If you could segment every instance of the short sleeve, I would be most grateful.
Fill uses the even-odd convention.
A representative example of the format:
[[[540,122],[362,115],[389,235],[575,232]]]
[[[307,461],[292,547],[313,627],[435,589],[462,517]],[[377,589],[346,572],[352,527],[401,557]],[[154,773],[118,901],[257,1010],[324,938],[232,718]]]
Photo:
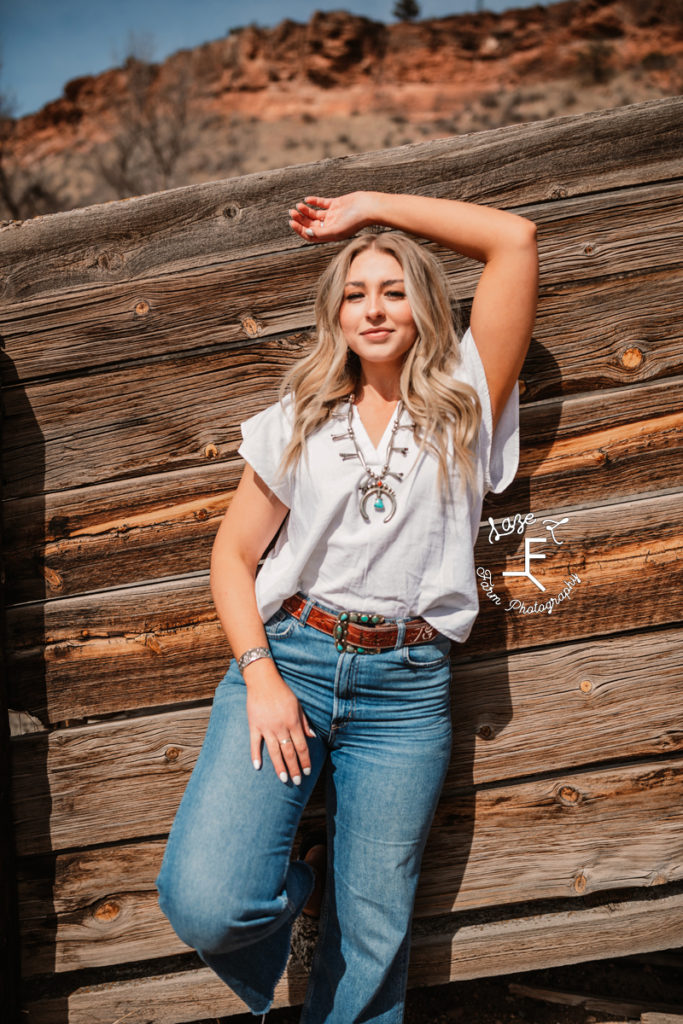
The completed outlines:
[[[243,440],[238,452],[282,502],[291,508],[293,487],[293,470],[280,479],[279,472],[280,458],[291,436],[291,423],[286,410],[280,402],[276,402],[240,424]]]
[[[495,436],[492,437],[492,413],[490,396],[484,367],[469,327],[461,341],[461,352],[465,374],[478,393],[482,407],[482,420],[480,438],[480,454],[484,475],[484,492],[501,493],[514,479],[519,465],[519,387],[516,381],[496,427]]]

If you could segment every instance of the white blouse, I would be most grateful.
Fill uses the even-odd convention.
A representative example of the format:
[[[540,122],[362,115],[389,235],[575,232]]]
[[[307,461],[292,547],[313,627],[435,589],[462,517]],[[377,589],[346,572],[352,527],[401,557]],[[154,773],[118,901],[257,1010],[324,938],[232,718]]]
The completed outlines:
[[[470,329],[460,343],[461,358],[453,377],[471,384],[478,393],[483,411],[476,468],[477,491],[458,495],[458,471],[453,469],[452,499],[445,503],[440,499],[437,458],[426,448],[417,459],[418,445],[413,436],[407,411],[403,409],[393,446],[409,448],[406,456],[394,450],[389,469],[403,472],[403,480],[386,479],[396,494],[396,510],[389,522],[383,522],[392,505],[385,497],[386,512],[375,511],[372,497],[366,502],[369,523],[360,515],[358,487],[366,472],[357,458],[342,460],[340,452],[354,452],[352,439],[332,440],[332,435],[346,433],[348,402],[341,402],[332,418],[307,438],[308,466],[303,455],[297,466],[281,483],[276,478],[279,459],[291,435],[291,398],[273,404],[241,424],[243,440],[238,452],[290,511],[256,578],[256,599],[263,622],[267,622],[285,598],[300,590],[326,605],[352,611],[368,611],[394,618],[420,616],[453,641],[466,641],[479,609],[473,550],[478,536],[484,494],[501,492],[513,481],[519,462],[519,390],[516,382],[492,437],[491,403],[484,369]],[[353,406],[353,430],[367,464],[377,472],[384,464],[395,413],[391,419],[376,450],[363,425],[357,408]]]

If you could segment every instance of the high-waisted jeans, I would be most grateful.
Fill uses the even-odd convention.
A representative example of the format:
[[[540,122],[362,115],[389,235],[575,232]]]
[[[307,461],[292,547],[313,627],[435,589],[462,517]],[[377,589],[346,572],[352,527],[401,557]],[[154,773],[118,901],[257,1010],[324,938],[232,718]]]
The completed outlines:
[[[276,667],[300,702],[317,737],[308,739],[312,770],[299,786],[278,780],[264,744],[262,769],[256,771],[251,762],[245,684],[234,659],[216,690],[206,736],[177,813],[157,880],[160,906],[176,932],[257,1015],[268,1010],[288,959],[292,923],[310,896],[315,878],[308,863],[290,859],[300,817],[326,761],[326,804],[328,843],[328,870],[317,945],[301,1018],[302,1024],[400,1024],[403,1020],[413,907],[422,855],[448,766],[451,742],[449,639],[440,633],[428,644],[404,646],[405,619],[400,619],[396,646],[376,654],[338,653],[333,638],[305,623],[313,603],[335,613],[340,610],[308,599],[300,620],[280,608],[264,625]]]

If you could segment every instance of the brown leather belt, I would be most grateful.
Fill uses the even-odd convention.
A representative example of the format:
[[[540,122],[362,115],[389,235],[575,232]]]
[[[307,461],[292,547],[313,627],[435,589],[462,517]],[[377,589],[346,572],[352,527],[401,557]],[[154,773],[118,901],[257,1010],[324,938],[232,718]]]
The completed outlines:
[[[333,637],[337,651],[344,652],[372,654],[395,647],[398,639],[398,626],[394,623],[387,623],[383,616],[368,612],[340,611],[336,616],[313,603],[306,619],[306,624]],[[403,645],[412,645],[429,642],[438,635],[438,631],[421,617],[415,617],[406,621]],[[306,595],[298,593],[286,599],[282,605],[285,610],[300,619],[304,608],[310,599]]]

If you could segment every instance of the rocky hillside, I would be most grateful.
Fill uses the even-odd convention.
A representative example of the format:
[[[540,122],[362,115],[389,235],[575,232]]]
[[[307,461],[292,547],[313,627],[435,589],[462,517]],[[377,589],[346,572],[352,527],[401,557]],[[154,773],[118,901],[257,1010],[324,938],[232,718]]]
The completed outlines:
[[[389,25],[340,11],[314,14],[306,25],[285,20],[272,30],[250,26],[191,50],[177,52],[158,66],[130,58],[123,67],[67,82],[62,97],[18,121],[5,120],[0,145],[0,199],[5,217],[23,217],[206,180],[520,122],[630,103],[683,91],[683,0],[566,0],[560,3],[493,14],[488,12]]]

